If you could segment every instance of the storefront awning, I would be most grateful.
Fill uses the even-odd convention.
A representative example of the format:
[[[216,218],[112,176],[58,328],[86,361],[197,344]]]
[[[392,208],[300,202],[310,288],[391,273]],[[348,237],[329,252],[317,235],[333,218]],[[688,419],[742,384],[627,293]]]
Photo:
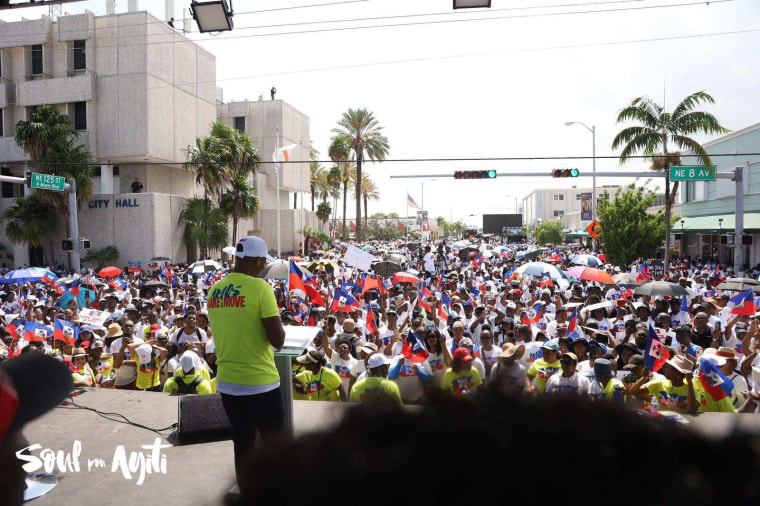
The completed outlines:
[[[579,229],[578,230],[565,232],[565,235],[569,237],[590,237],[588,233],[585,230]]]
[[[689,217],[683,217],[675,222],[672,227],[672,232],[677,234],[682,231],[686,233],[717,234],[733,233],[735,230],[735,214]],[[744,213],[744,233],[760,233],[760,213]],[[722,228],[720,221],[722,218]]]

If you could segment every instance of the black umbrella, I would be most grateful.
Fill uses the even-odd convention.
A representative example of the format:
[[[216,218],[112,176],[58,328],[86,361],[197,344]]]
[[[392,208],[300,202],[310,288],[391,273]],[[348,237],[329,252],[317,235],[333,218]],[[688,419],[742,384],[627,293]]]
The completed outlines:
[[[475,252],[476,254],[479,250],[477,248],[471,247],[468,246],[461,249],[460,249],[458,254],[461,260],[466,261],[470,259],[469,254]]]
[[[641,283],[637,279],[637,275],[633,273],[620,273],[612,276],[612,279],[618,284],[624,284],[634,286],[639,286]]]
[[[170,262],[172,261],[171,258],[165,257],[155,257],[151,258],[151,261],[163,261]]]
[[[401,271],[402,269],[400,265],[396,263],[388,261],[383,261],[372,264],[372,270],[379,275],[383,277],[389,277],[396,273]]]
[[[652,282],[646,283],[638,287],[634,291],[634,295],[661,296],[678,296],[689,295],[686,289],[679,284],[662,281],[654,281]]]
[[[716,289],[732,291],[745,291],[751,289],[755,293],[760,293],[760,281],[749,278],[727,278],[725,281],[716,286]]]

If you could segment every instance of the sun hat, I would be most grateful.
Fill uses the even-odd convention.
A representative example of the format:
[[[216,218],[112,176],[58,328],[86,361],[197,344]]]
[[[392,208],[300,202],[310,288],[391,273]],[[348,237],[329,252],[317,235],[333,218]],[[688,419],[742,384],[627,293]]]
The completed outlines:
[[[514,343],[508,342],[502,346],[502,351],[498,358],[508,358],[514,356],[518,359],[521,358],[524,353],[525,349],[525,345],[515,345]]]
[[[680,355],[678,355],[666,361],[666,363],[674,368],[678,371],[683,374],[687,374],[693,370],[693,365],[691,361],[685,357]]]

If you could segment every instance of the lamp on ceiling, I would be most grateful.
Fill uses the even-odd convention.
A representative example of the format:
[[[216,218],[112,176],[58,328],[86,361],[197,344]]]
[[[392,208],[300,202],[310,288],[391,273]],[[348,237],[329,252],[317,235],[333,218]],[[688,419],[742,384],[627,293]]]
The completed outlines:
[[[218,0],[201,2],[194,0],[191,3],[190,10],[193,18],[196,22],[200,32],[216,32],[229,31],[233,29],[233,18],[232,0],[228,5],[227,0]]]

